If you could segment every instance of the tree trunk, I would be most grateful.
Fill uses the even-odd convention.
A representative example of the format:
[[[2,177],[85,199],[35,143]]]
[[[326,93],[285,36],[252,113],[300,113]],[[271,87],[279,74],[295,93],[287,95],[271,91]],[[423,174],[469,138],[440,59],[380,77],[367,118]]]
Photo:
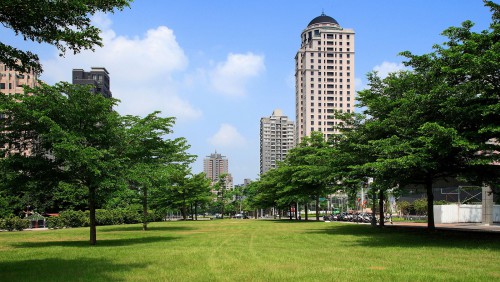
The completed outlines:
[[[316,216],[316,220],[319,221],[319,216],[320,218],[319,211],[319,196],[316,196],[315,200]]]
[[[148,215],[148,202],[147,200],[148,196],[148,192],[147,188],[143,188],[143,209],[143,221],[142,219],[143,226],[143,230],[146,231],[147,231],[147,227],[148,221],[147,223]]]
[[[89,186],[89,196],[88,200],[89,208],[89,212],[90,236],[90,244],[92,245],[96,245],[96,205],[95,201],[96,193],[95,188],[90,185]]]
[[[433,204],[434,199],[433,192],[433,183],[432,178],[430,175],[426,177],[425,184],[427,195],[427,204],[428,224],[428,230],[430,231],[434,231],[435,229],[434,219]]]
[[[298,220],[299,219],[298,210],[298,206],[299,208],[298,202],[295,202],[295,219]]]
[[[222,195],[221,202],[222,206],[221,217],[222,220],[224,217],[225,208],[224,193],[224,189],[226,188],[222,188]]]
[[[183,203],[181,210],[182,216],[184,221],[187,220],[187,208],[184,200]]]
[[[308,206],[307,201],[305,205],[304,204],[305,212],[305,219],[307,222],[308,218]]]
[[[198,220],[197,213],[198,213],[197,210],[198,205],[197,201],[194,205],[194,210],[195,218],[196,222]]]
[[[384,194],[382,190],[383,189],[379,190],[379,215],[380,221],[379,225],[380,227],[384,227],[384,222],[385,218],[384,211]]]
[[[373,192],[372,190],[372,209],[371,226],[375,226],[377,225],[376,220],[376,199],[377,197],[375,189]]]

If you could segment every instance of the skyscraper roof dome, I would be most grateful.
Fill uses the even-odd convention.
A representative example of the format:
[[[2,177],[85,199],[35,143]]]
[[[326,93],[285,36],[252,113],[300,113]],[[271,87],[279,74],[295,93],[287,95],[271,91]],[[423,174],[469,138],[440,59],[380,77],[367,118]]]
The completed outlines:
[[[314,24],[323,23],[331,23],[339,25],[337,21],[333,18],[322,13],[321,15],[313,19],[308,25],[309,26],[310,26]]]

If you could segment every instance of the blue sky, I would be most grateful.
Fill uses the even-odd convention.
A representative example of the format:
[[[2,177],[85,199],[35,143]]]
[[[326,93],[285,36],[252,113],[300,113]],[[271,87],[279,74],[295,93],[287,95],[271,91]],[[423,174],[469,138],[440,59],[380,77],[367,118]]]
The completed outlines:
[[[446,41],[440,34],[447,27],[460,25],[465,19],[476,22],[475,31],[487,29],[490,21],[490,13],[480,0],[358,1],[326,1],[266,0],[238,1],[233,0],[195,1],[135,0],[129,9],[113,14],[94,16],[94,23],[101,28],[105,46],[93,52],[83,52],[77,55],[68,54],[60,58],[56,49],[50,46],[25,42],[10,31],[0,26],[0,37],[3,42],[39,53],[44,69],[41,79],[50,84],[60,81],[70,81],[72,68],[88,69],[93,66],[104,66],[110,73],[112,95],[122,101],[117,110],[123,114],[143,115],[159,109],[164,116],[175,116],[177,120],[174,130],[175,137],[184,136],[191,145],[190,153],[198,155],[198,159],[193,165],[193,173],[203,171],[203,158],[216,150],[229,159],[229,170],[233,175],[235,184],[241,184],[244,178],[257,179],[259,171],[259,123],[261,117],[268,116],[278,107],[294,121],[294,57],[300,45],[300,34],[310,21],[323,12],[336,19],[342,27],[355,29],[355,73],[357,91],[364,87],[366,74],[375,69],[382,74],[402,68],[399,52],[408,50],[416,54],[429,53],[433,44]]]

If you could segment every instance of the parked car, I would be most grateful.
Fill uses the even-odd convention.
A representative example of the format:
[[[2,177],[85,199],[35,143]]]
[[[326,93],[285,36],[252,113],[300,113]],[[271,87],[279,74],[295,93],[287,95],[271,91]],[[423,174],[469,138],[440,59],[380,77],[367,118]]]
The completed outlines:
[[[240,213],[239,214],[235,214],[233,218],[240,219],[248,219],[248,216],[246,214]]]

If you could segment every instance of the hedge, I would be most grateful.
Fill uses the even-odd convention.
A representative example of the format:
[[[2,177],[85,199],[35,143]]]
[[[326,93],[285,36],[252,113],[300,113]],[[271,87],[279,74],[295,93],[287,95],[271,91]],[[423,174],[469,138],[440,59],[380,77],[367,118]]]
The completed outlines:
[[[0,219],[0,230],[15,231],[13,230],[21,231],[28,228],[29,226],[29,221],[25,219],[22,219],[18,217],[8,217],[10,218]]]

